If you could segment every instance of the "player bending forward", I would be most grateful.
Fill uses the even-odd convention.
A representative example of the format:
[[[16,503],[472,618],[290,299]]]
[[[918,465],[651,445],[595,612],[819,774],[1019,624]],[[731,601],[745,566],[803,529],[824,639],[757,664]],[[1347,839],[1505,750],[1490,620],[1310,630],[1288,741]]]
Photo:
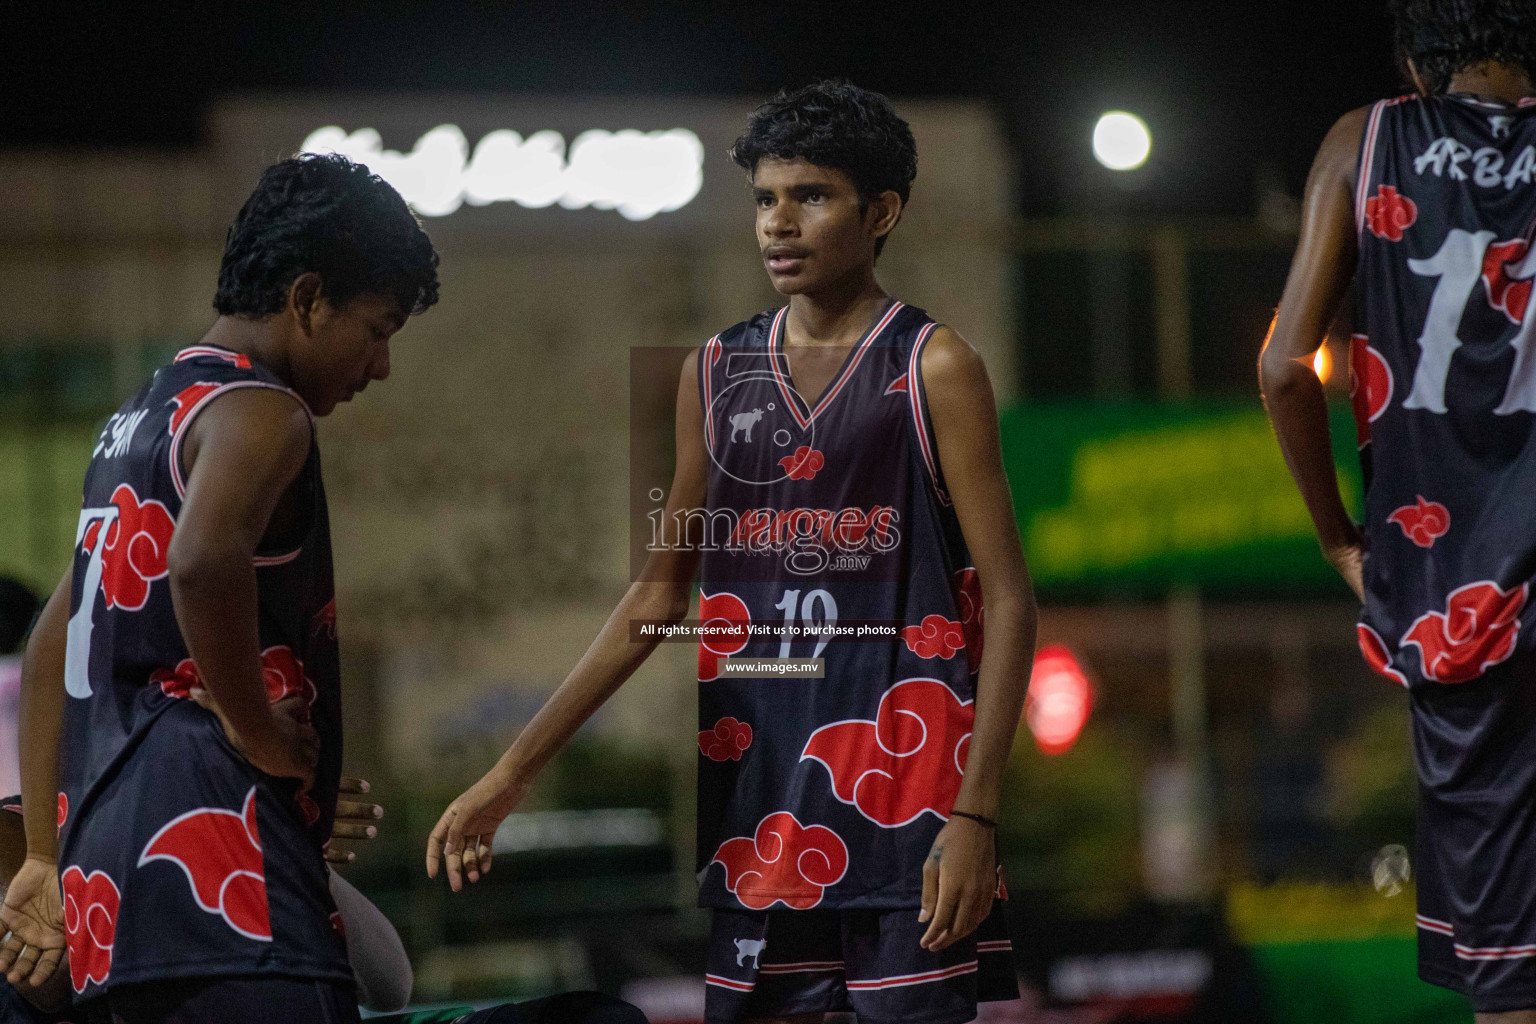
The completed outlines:
[[[702,904],[715,909],[706,980],[710,1022],[802,1018],[850,1008],[869,1021],[955,1022],[973,1019],[977,1001],[1013,997],[1017,990],[1001,914],[995,832],[999,786],[1027,687],[1037,618],[1003,471],[992,390],[981,358],[959,335],[881,290],[875,261],[906,204],[917,168],[913,135],[884,97],[844,84],[824,83],[779,96],[756,110],[732,155],[751,177],[758,241],[769,278],[789,303],[724,331],[687,358],[676,404],[677,466],[667,508],[668,523],[703,509],[715,534],[703,540],[699,617],[730,628],[700,646],[698,863]],[[690,543],[655,552],[582,659],[492,770],[446,809],[427,845],[428,874],[444,860],[454,889],[489,867],[489,837],[571,735],[651,653],[655,643],[630,642],[630,621],[683,619],[701,554]],[[726,666],[734,659],[821,657],[824,678],[740,677]],[[895,640],[748,630],[749,625],[813,627],[840,623],[895,623]],[[982,605],[986,608],[986,658],[982,658]]]
[[[10,932],[0,957],[11,982],[42,983],[57,964],[67,936],[69,977],[80,1015],[92,1020],[294,1024],[357,1020],[354,986],[321,851],[332,830],[340,776],[341,706],[329,525],[313,421],[389,373],[389,338],[437,299],[436,252],[403,200],[387,183],[340,157],[305,157],[269,167],[229,231],[214,304],[220,315],[200,342],[181,351],[108,421],[87,470],[73,565],[46,604],[26,649],[21,696],[22,782],[28,851],[0,914]],[[216,711],[192,698],[203,689]]]
[[[1536,355],[1530,299],[1536,259],[1531,243],[1536,217],[1536,7],[1504,0],[1399,0],[1394,6],[1399,54],[1417,92],[1345,114],[1323,142],[1307,186],[1302,234],[1271,337],[1260,360],[1263,389],[1282,449],[1312,514],[1324,551],[1364,603],[1357,634],[1372,668],[1408,688],[1419,789],[1417,864],[1419,976],[1468,995],[1480,1021],[1536,1022],[1536,681],[1531,581],[1536,572],[1536,481]],[[1359,445],[1366,484],[1363,527],[1349,520],[1336,485],[1322,387],[1307,365],[1353,277],[1357,292],[1351,362]]]

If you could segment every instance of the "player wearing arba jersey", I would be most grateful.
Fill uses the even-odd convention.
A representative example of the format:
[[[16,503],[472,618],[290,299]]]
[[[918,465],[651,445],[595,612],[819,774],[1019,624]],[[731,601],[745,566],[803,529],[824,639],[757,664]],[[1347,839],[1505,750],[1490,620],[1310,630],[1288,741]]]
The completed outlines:
[[[1536,1022],[1536,838],[1529,810],[1536,796],[1536,607],[1529,598],[1536,567],[1536,444],[1536,314],[1530,303],[1536,260],[1531,244],[1536,224],[1536,13],[1525,3],[1404,0],[1396,5],[1399,49],[1418,92],[1346,114],[1325,140],[1309,180],[1302,238],[1261,366],[1264,390],[1280,442],[1314,518],[1324,550],[1363,601],[1358,641],[1371,668],[1408,688],[1420,789],[1417,868],[1420,976],[1469,995],[1478,1013]],[[1321,387],[1302,362],[1316,348],[1352,276],[1357,293],[1351,363],[1357,430],[1366,482],[1364,523],[1356,528],[1344,511],[1333,475]]]
[[[87,470],[73,566],[48,601],[28,644],[22,679],[22,776],[28,851],[0,913],[11,932],[0,958],[11,982],[46,978],[67,943],[69,983],[83,1015],[125,1021],[355,1021],[354,987],[321,856],[336,807],[341,755],[340,700],[329,527],[313,422],[389,371],[388,341],[407,319],[436,301],[436,253],[403,200],[387,183],[341,157],[303,157],[269,167],[229,232],[214,305],[220,315],[199,344],[185,348],[107,422]]]
[[[629,621],[683,619],[703,550],[698,616],[710,628],[699,650],[699,865],[702,903],[715,909],[705,977],[709,1021],[804,1019],[850,1008],[868,1021],[957,1022],[974,1018],[977,1002],[1016,995],[1008,938],[1002,929],[994,829],[1000,776],[1019,720],[1034,641],[1035,611],[1004,476],[991,388],[979,356],[956,334],[882,291],[874,263],[908,198],[917,163],[912,134],[885,98],[845,84],[824,83],[779,96],[758,109],[732,153],[754,186],[758,241],[771,282],[790,302],[719,334],[686,361],[677,397],[677,466],[665,522],[705,522],[710,535],[662,545],[575,669],[489,774],[447,808],[428,842],[429,874],[445,856],[451,885],[476,879],[489,862],[481,843],[520,800],[537,771],[655,646],[630,640]],[[821,679],[734,675],[728,663],[790,657],[824,659]],[[862,625],[896,630],[875,640],[841,631]]]

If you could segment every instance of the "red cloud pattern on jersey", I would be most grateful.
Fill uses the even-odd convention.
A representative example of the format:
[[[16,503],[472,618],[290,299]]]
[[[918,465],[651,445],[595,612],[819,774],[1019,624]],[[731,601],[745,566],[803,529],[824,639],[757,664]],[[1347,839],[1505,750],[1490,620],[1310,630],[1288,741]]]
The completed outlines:
[[[752,838],[738,837],[721,844],[710,864],[719,863],[726,869],[725,887],[748,909],[765,910],[778,901],[796,910],[811,909],[821,902],[825,888],[840,882],[850,862],[846,845],[834,831],[822,825],[802,826],[792,813],[781,810],[762,819]]]
[[[738,653],[746,647],[750,637],[751,616],[745,602],[734,594],[722,591],[711,596],[700,590],[700,611],[701,629],[712,627],[723,630],[711,636],[701,635],[698,656],[698,677],[701,682],[716,679],[719,673],[719,662],[724,657]]]
[[[83,537],[82,546],[87,554],[93,554],[97,543],[104,543],[102,587],[108,607],[138,612],[146,603],[151,583],[167,576],[167,552],[174,529],[174,521],[163,504],[153,499],[140,503],[133,488],[127,483],[117,486],[110,500],[120,511],[102,536],[101,521],[92,522]]]
[[[261,662],[264,682],[269,702],[274,703],[287,697],[298,695],[304,698],[307,710],[316,700],[317,692],[313,683],[304,672],[303,665],[287,646],[275,645],[261,652]],[[193,690],[204,690],[205,686],[195,662],[189,658],[181,660],[174,669],[158,668],[151,673],[150,681],[159,685],[167,696],[185,699],[190,697]]]
[[[984,631],[984,608],[979,576],[975,568],[968,567],[955,571],[951,581],[952,589],[959,611],[961,628],[965,642],[969,670],[972,674],[978,671],[982,660]]]
[[[211,392],[219,388],[221,384],[210,382],[198,382],[183,389],[168,401],[176,406],[169,420],[168,432],[173,435],[179,430],[186,417],[199,400]]]
[[[824,453],[803,445],[797,448],[794,454],[780,458],[779,463],[787,472],[789,479],[796,480],[811,480],[825,464]]]
[[[71,985],[76,993],[82,993],[89,982],[105,985],[110,972],[120,894],[116,884],[105,872],[98,870],[87,876],[78,865],[70,865],[60,879]]]
[[[965,646],[965,639],[960,622],[947,619],[944,615],[934,614],[924,617],[920,625],[909,625],[903,628],[902,636],[909,649],[922,658],[939,658],[948,659]]]
[[[882,695],[875,720],[847,720],[819,727],[808,739],[801,758],[819,761],[829,770],[836,799],[855,807],[864,817],[886,828],[906,825],[926,812],[945,819],[959,791],[974,718],[973,702],[960,702],[949,688],[937,680],[916,677],[896,684]]]
[[[1391,666],[1391,656],[1382,637],[1371,627],[1363,623],[1357,623],[1357,640],[1362,654],[1370,668],[1378,674],[1395,681],[1400,685],[1407,687],[1407,681],[1403,674]]]
[[[1402,506],[1388,515],[1388,522],[1398,524],[1406,537],[1416,545],[1425,548],[1431,547],[1439,537],[1448,532],[1450,524],[1450,516],[1447,507],[1438,502],[1426,502],[1422,495],[1416,495],[1416,504]]]
[[[197,905],[206,912],[220,915],[236,933],[263,942],[272,938],[256,809],[256,788],[251,787],[241,812],[220,808],[200,808],[175,817],[151,837],[137,863],[141,867],[155,860],[167,860],[179,866],[185,874]]]
[[[701,754],[713,761],[722,762],[729,760],[739,761],[752,742],[753,730],[748,723],[739,721],[733,717],[721,717],[711,729],[699,732],[698,738]]]
[[[1369,345],[1367,335],[1353,334],[1350,345],[1350,395],[1357,428],[1357,446],[1362,447],[1370,441],[1370,423],[1380,417],[1390,402],[1393,392],[1393,377],[1389,366],[1380,353]]]
[[[1367,225],[1375,236],[1394,242],[1402,240],[1404,230],[1411,226],[1417,219],[1417,205],[1412,199],[1402,194],[1393,186],[1384,184],[1378,186],[1378,194],[1365,201],[1365,217]]]
[[[57,830],[61,831],[67,820],[69,804],[67,794],[62,791],[58,793],[57,808]]]
[[[1419,647],[1423,676],[1442,683],[1463,683],[1478,677],[1486,669],[1507,659],[1514,651],[1520,627],[1519,616],[1527,601],[1528,583],[1505,592],[1493,581],[1479,581],[1456,589],[1448,596],[1445,614],[1430,610],[1415,621],[1401,640],[1401,645],[1413,644]]]
[[[1530,243],[1522,238],[1508,241],[1490,244],[1484,255],[1481,276],[1490,305],[1505,314],[1512,323],[1519,324],[1522,320],[1530,299],[1533,282],[1531,278],[1516,280],[1509,277],[1507,265],[1524,259]]]
[[[335,596],[311,618],[310,628],[312,637],[319,637],[323,636],[331,640],[337,640],[337,622]]]

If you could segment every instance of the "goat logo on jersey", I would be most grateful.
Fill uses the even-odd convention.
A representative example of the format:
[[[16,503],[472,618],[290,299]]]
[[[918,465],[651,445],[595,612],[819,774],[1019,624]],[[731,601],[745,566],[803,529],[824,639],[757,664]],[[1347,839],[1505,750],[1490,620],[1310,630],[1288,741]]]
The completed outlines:
[[[726,592],[709,595],[700,590],[700,606],[701,634],[698,659],[698,677],[701,682],[715,679],[719,674],[719,663],[722,658],[738,653],[747,646],[750,636],[751,615],[744,601],[736,595]]]
[[[1357,626],[1357,639],[1362,654],[1371,669],[1382,676],[1395,680],[1399,685],[1407,686],[1407,681],[1401,672],[1392,667],[1390,654],[1382,637],[1372,627],[1360,622]]]
[[[1420,650],[1423,676],[1442,683],[1462,683],[1476,678],[1488,668],[1506,660],[1514,652],[1520,627],[1519,616],[1527,601],[1528,583],[1507,591],[1491,581],[1479,581],[1456,589],[1448,597],[1445,612],[1431,611],[1419,616],[1402,639],[1401,645],[1415,644]]]
[[[887,829],[908,824],[926,812],[945,819],[960,789],[974,718],[973,701],[960,701],[946,685],[934,679],[918,678],[901,681],[883,694],[875,720],[848,720],[825,725],[811,734],[800,759],[818,761],[828,770],[836,799],[854,807],[866,818]]]
[[[1509,265],[1518,263],[1525,257],[1530,243],[1524,238],[1490,244],[1484,254],[1481,275],[1490,306],[1504,313],[1511,323],[1520,324],[1531,297],[1532,282],[1530,278],[1514,279],[1509,276]]]
[[[110,972],[120,894],[116,885],[106,872],[98,870],[87,876],[78,865],[71,865],[60,878],[71,984],[76,993],[82,993],[89,982],[105,985]]]
[[[1417,220],[1418,211],[1417,204],[1410,198],[1402,194],[1393,186],[1383,184],[1378,187],[1378,194],[1367,199],[1365,205],[1365,219],[1370,231],[1378,237],[1394,242],[1400,241],[1405,230]]]
[[[932,614],[924,617],[921,624],[905,626],[901,632],[907,648],[921,658],[951,658],[966,645],[960,622],[947,619],[944,615]]]
[[[760,822],[753,837],[736,837],[723,842],[711,862],[722,864],[726,873],[725,886],[745,907],[764,911],[778,901],[795,910],[809,910],[821,902],[825,889],[841,880],[850,864],[846,844],[833,830],[821,825],[804,826],[788,811],[768,815]]]
[[[117,487],[110,500],[119,513],[103,531],[101,519],[88,526],[81,541],[86,554],[94,554],[98,544],[102,545],[102,588],[108,607],[132,611],[140,611],[147,601],[151,583],[168,576],[167,554],[175,524],[169,512],[161,502],[151,499],[141,504],[133,487],[125,483]],[[94,595],[83,595],[82,602],[93,599]]]
[[[722,762],[728,760],[739,761],[752,742],[753,730],[748,723],[739,721],[733,717],[721,717],[711,729],[702,731],[697,735],[701,754],[713,761]]]
[[[155,860],[171,861],[184,871],[198,906],[207,913],[220,915],[230,928],[248,938],[260,941],[272,941],[261,845],[257,825],[255,786],[248,792],[242,812],[221,808],[199,808],[176,817],[151,836],[137,862],[141,868]]]
[[[1425,548],[1432,547],[1436,540],[1448,532],[1450,525],[1449,510],[1439,502],[1426,502],[1422,495],[1416,495],[1416,504],[1402,506],[1388,515],[1388,522],[1397,524],[1402,530],[1404,535],[1416,545]]]

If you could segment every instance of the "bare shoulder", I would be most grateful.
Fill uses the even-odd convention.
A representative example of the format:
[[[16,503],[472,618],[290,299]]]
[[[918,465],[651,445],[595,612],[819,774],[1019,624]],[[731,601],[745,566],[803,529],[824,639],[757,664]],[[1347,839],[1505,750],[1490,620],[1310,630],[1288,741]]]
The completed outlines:
[[[263,453],[279,461],[302,463],[308,454],[313,430],[309,414],[297,397],[283,390],[270,387],[245,387],[219,396],[197,415],[188,428],[184,460],[190,468],[202,450],[213,448],[223,453]]]
[[[967,390],[981,386],[990,387],[986,366],[982,355],[956,331],[946,326],[939,326],[934,330],[923,351],[921,365],[924,387],[931,391]]]
[[[1374,105],[1368,105],[1351,110],[1340,117],[1328,132],[1320,146],[1314,165],[1314,172],[1325,169],[1330,177],[1336,176],[1348,179],[1353,177],[1365,128]]]

